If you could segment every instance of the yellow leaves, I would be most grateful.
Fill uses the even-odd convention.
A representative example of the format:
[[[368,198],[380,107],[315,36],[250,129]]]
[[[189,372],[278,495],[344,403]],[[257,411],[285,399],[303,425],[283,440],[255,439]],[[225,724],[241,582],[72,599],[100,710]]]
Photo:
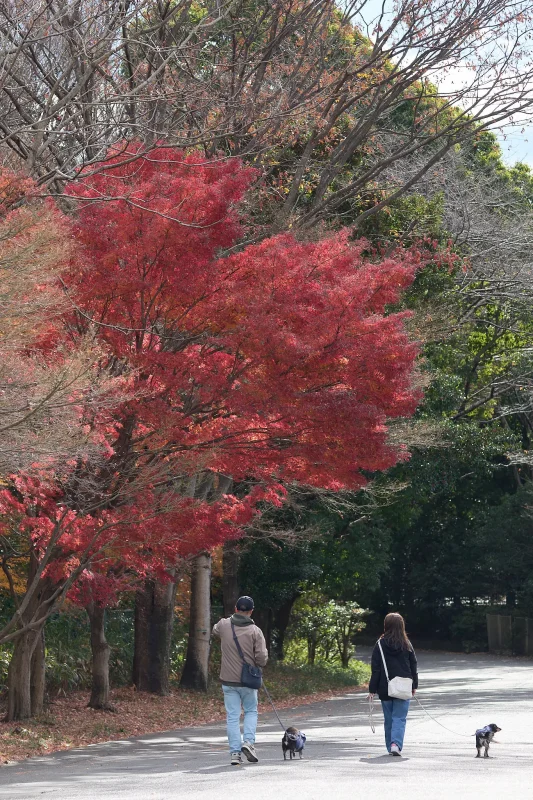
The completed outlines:
[[[16,571],[12,573],[14,588],[17,594],[22,595],[24,594],[26,587],[26,578],[25,573],[21,570],[22,565],[19,565],[20,574]],[[5,591],[6,593],[10,591],[9,583],[7,578],[3,571],[0,571],[0,589]]]

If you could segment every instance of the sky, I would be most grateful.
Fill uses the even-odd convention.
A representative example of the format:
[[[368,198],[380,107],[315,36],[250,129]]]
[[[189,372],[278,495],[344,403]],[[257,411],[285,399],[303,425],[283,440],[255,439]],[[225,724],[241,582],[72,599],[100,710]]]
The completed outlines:
[[[519,161],[529,165],[533,170],[533,125],[528,125],[523,130],[520,128],[512,128],[502,132],[496,131],[502,149],[503,159],[508,166],[512,166]]]
[[[497,136],[502,150],[503,159],[508,166],[512,166],[519,161],[529,165],[533,170],[533,119],[522,124],[510,125],[503,128],[493,128],[494,132]],[[390,13],[394,10],[395,0],[361,0],[360,9],[364,9],[361,14],[367,23],[376,19],[383,7]],[[437,82],[439,86],[445,92],[447,88],[454,93],[462,82],[463,75],[469,83],[472,78],[472,72],[458,66],[457,70],[453,70]],[[528,58],[531,58],[530,44],[528,46]]]

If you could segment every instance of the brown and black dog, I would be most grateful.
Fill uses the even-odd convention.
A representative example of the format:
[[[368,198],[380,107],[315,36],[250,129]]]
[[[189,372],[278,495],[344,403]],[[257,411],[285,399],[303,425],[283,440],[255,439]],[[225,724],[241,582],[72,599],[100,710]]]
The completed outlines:
[[[490,724],[482,728],[477,730],[475,734],[476,738],[477,758],[481,757],[481,749],[485,748],[484,758],[489,758],[488,753],[491,741],[493,740],[495,733],[496,733],[502,730],[495,724]]]

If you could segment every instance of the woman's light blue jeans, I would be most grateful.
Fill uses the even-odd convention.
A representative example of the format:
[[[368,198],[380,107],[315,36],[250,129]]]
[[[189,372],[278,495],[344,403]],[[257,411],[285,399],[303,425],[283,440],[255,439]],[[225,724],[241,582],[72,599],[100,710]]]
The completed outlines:
[[[406,724],[406,720],[409,708],[410,700],[393,699],[391,700],[381,700],[383,710],[386,746],[389,753],[391,752],[391,744],[396,743],[401,751],[403,746]]]
[[[242,743],[240,728],[241,705],[244,711],[244,717],[243,734],[245,742],[255,743],[258,714],[258,690],[246,687],[222,685],[225,706],[227,714],[227,734],[229,743],[230,753],[241,751]]]

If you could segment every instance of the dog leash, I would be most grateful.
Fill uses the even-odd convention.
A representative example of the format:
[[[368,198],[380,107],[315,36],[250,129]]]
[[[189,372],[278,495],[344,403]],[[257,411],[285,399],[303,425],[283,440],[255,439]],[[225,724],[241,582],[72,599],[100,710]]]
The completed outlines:
[[[472,738],[470,737],[476,734],[465,734],[454,731],[442,724],[439,720],[434,717],[427,711],[418,698],[415,693],[414,698],[420,707],[424,711],[426,715],[443,728],[452,734],[460,736],[466,738]]]
[[[466,738],[472,738],[470,737],[476,734],[465,734],[454,731],[441,723],[441,722],[430,714],[422,704],[415,693],[414,698],[420,707],[428,717],[450,733]],[[375,727],[373,719],[374,703],[374,698],[370,695],[368,696],[369,702],[369,722],[372,732],[375,733]]]
[[[262,683],[262,687],[264,690],[271,705],[277,719],[281,726],[283,731],[287,731],[285,726],[281,720],[277,711],[275,707],[269,692],[263,680]]]

